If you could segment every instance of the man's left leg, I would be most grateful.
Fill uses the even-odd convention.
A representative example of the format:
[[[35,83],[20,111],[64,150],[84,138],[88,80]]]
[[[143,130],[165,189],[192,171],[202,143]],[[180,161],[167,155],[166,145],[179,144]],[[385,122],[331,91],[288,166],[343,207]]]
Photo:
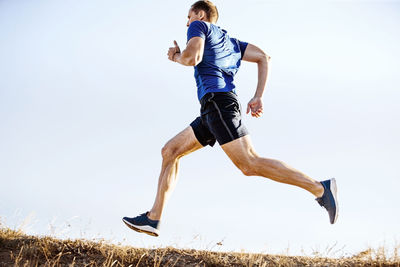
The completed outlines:
[[[304,189],[308,191],[314,195],[319,203],[327,209],[330,217],[330,221],[332,224],[336,221],[338,212],[337,208],[336,193],[336,183],[334,179],[322,182],[317,181],[282,162],[277,160],[260,157],[255,151],[252,145],[249,134],[220,146],[236,166],[247,176],[260,176],[271,179],[278,182],[294,185]],[[333,193],[330,193],[332,188]]]
[[[196,138],[193,128],[189,126],[166,143],[162,150],[162,165],[158,183],[158,187],[156,197],[152,209],[148,212],[142,214],[134,218],[124,217],[123,220],[126,225],[135,231],[142,232],[155,236],[159,235],[158,225],[165,205],[175,186],[177,179],[180,158],[193,152],[203,147]]]

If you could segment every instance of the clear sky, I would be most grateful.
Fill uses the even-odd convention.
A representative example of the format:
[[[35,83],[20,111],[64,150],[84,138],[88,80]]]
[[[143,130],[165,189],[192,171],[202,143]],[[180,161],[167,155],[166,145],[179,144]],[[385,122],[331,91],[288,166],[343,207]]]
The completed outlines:
[[[338,223],[330,226],[327,214],[306,191],[258,177],[245,177],[233,165],[218,146],[205,148],[182,159],[179,183],[164,213],[159,239],[131,231],[120,221],[123,216],[135,216],[150,209],[155,195],[161,160],[160,151],[163,144],[189,124],[199,113],[193,70],[168,61],[166,53],[175,38],[182,48],[186,41],[186,17],[191,1],[52,1],[48,0],[20,1],[2,0],[0,6],[0,220],[10,227],[18,227],[26,221],[24,229],[32,234],[53,234],[59,237],[102,238],[135,246],[172,246],[194,248],[279,253],[289,248],[289,254],[310,253],[335,245],[335,249],[350,253],[385,244],[392,244],[400,239],[399,160],[400,142],[400,34],[400,1],[304,1],[300,3],[285,1],[215,1],[220,13],[219,25],[232,36],[259,46],[272,57],[270,75],[264,99],[265,109],[263,118],[243,117],[257,151],[264,156],[281,160],[319,180],[337,177],[340,211]],[[243,63],[236,80],[240,100],[245,107],[256,87],[256,65]]]

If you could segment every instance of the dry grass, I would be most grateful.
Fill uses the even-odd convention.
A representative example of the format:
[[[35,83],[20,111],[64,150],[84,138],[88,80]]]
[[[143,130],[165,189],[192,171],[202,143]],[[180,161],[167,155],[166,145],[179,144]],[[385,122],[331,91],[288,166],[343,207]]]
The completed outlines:
[[[96,242],[81,239],[75,240],[61,240],[50,237],[38,237],[26,235],[20,231],[13,230],[0,226],[0,266],[111,266],[227,266],[396,266],[400,266],[400,259],[397,248],[389,253],[383,248],[375,250],[369,249],[351,257],[344,257],[337,259],[326,258],[318,256],[313,257],[297,256],[288,256],[242,253],[228,253],[193,250],[181,250],[170,247],[155,249],[147,249],[113,245],[104,241]]]

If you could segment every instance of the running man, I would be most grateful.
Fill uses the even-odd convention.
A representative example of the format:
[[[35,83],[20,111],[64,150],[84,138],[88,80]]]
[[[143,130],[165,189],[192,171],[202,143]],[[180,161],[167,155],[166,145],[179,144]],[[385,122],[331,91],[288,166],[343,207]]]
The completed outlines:
[[[247,115],[250,111],[253,117],[258,118],[263,114],[263,105],[262,98],[266,83],[270,57],[255,45],[238,40],[229,36],[226,31],[215,25],[218,19],[218,12],[216,6],[209,1],[198,1],[191,6],[188,15],[187,47],[182,51],[176,42],[168,51],[168,59],[185,66],[193,66],[197,89],[198,98],[201,106],[200,115],[186,128],[166,143],[162,150],[162,166],[155,201],[151,210],[134,218],[124,217],[123,222],[133,230],[155,236],[159,236],[159,224],[164,207],[176,184],[180,158],[208,145],[213,146],[217,140],[223,150],[236,166],[247,176],[259,176],[271,179],[275,181],[292,185],[305,189],[315,196],[318,203],[328,211],[331,225],[336,222],[338,214],[338,206],[336,194],[336,183],[334,178],[320,182],[315,180],[280,161],[261,157],[254,151],[248,131],[241,121],[241,109],[238,100],[234,83],[234,77],[240,66],[241,60],[256,63],[258,67],[258,82],[254,96],[247,105]]]

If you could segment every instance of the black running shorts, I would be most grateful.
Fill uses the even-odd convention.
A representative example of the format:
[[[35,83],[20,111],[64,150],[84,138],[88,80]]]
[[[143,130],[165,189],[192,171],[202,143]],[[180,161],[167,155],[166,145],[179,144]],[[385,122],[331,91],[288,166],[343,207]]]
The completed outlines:
[[[234,92],[219,92],[215,93],[208,93],[204,95],[200,102],[201,106],[201,116],[198,117],[190,124],[198,141],[204,146],[208,145],[213,146],[217,140],[220,145],[225,144],[248,134],[248,131],[242,123],[241,116],[241,108],[237,96]]]

